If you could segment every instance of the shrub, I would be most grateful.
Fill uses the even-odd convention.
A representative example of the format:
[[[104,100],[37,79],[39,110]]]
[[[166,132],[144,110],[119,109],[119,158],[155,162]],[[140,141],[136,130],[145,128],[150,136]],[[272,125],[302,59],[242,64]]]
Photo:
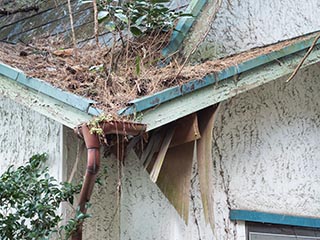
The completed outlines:
[[[69,183],[58,183],[57,180],[50,176],[48,172],[48,168],[43,166],[47,158],[46,154],[32,156],[27,164],[16,169],[12,165],[0,176],[0,239],[4,240],[19,239],[31,240],[32,239],[49,239],[53,233],[59,233],[61,239],[61,233],[63,230],[66,238],[75,230],[76,226],[70,227],[75,220],[71,219],[66,226],[58,226],[62,219],[57,212],[61,202],[68,201],[72,204],[74,194],[80,191],[80,185],[73,185]],[[80,216],[82,218],[88,216]]]

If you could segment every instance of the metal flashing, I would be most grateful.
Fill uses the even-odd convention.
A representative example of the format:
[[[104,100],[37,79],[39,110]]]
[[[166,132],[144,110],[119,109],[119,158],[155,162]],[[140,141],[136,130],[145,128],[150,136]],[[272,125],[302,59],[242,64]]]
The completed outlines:
[[[81,123],[86,122],[92,119],[92,116],[73,107],[54,98],[48,96],[42,93],[26,87],[16,81],[12,81],[12,79],[4,76],[0,74],[0,98],[7,98],[12,100],[17,103],[29,108],[39,113],[64,125],[70,128],[73,128]]]
[[[22,71],[18,69],[9,66],[5,64],[0,62],[0,74],[29,88],[58,100],[84,112],[88,113],[92,115],[98,115],[102,111],[97,109],[97,110],[91,107],[95,102],[95,101],[61,90],[42,80],[35,78],[29,77]]]
[[[209,74],[204,77],[205,78],[193,80],[184,84],[181,86],[177,86],[166,89],[153,95],[130,101],[127,108],[123,109],[118,112],[121,115],[129,115],[146,110],[150,108],[155,107],[163,103],[195,91],[231,77],[266,64],[283,57],[302,51],[311,46],[314,39],[310,37],[309,39],[300,41],[292,44],[281,49],[276,51],[261,55],[252,59],[243,62],[237,65],[229,67],[217,73],[213,74]],[[320,40],[316,42],[319,44]]]
[[[143,123],[147,124],[149,131],[181,118],[185,116],[233,97],[239,94],[250,90],[272,81],[290,74],[304,56],[306,51],[302,51],[279,59],[277,59],[262,66],[252,69],[241,74],[236,77],[233,76],[226,79],[207,86],[197,91],[186,94],[182,97],[178,97],[152,108],[137,114]],[[318,46],[311,53],[302,66],[298,74],[305,68],[319,62],[320,60],[320,46]]]
[[[171,36],[168,46],[162,50],[162,55],[166,57],[178,50],[190,29],[201,11],[207,2],[207,0],[191,0],[191,1],[185,13],[189,13],[193,16],[191,17],[184,17],[179,20],[177,25]]]
[[[235,220],[246,221],[264,223],[278,224],[295,226],[304,227],[320,228],[320,218],[314,218],[308,217],[296,216],[281,214],[270,213],[254,211],[246,210],[230,210],[230,220],[237,221]]]

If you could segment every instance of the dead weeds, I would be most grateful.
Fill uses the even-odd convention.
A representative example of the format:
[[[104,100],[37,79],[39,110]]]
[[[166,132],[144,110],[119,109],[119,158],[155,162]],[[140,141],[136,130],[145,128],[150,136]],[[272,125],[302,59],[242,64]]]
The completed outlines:
[[[193,79],[200,79],[208,74],[220,71],[230,66],[236,65],[259,55],[278,50],[301,39],[300,38],[283,42],[263,48],[259,48],[226,58],[207,62],[194,66],[185,66],[177,77],[181,65],[173,59],[169,64],[161,67],[158,65],[165,60],[161,55],[161,50],[166,46],[170,33],[162,34],[156,33],[151,36],[133,41],[126,45],[119,42],[118,47],[112,51],[109,47],[98,47],[94,45],[86,45],[77,50],[76,58],[73,49],[65,48],[62,40],[58,38],[38,39],[28,44],[16,44],[0,43],[0,61],[22,70],[29,76],[38,78],[46,81],[59,88],[97,101],[97,107],[108,113],[115,114],[118,109],[124,108],[129,101],[143,96],[150,95],[167,88],[184,83]]]

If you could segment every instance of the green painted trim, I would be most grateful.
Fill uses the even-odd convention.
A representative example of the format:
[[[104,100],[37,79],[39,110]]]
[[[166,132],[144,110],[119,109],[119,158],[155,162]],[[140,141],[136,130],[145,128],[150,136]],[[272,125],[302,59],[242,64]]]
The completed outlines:
[[[230,213],[230,220],[236,221],[234,220],[246,221],[264,223],[279,224],[286,225],[303,227],[320,228],[320,218],[312,218],[308,217],[294,216],[282,214],[278,214],[262,212],[246,210],[231,210]]]
[[[10,78],[0,75],[0,98],[8,98],[12,100],[17,103],[27,107],[34,111],[38,112],[43,115],[60,123],[70,128],[73,128],[81,123],[86,122],[92,119],[92,116],[72,107],[71,106],[40,92],[26,87]]]
[[[149,131],[188,115],[207,107],[223,101],[242,93],[255,88],[291,73],[299,63],[307,50],[305,50],[273,61],[242,73],[236,79],[232,76],[224,80],[190,93],[161,104],[157,106],[153,109],[151,108],[142,112],[142,123],[147,124],[147,130]],[[316,63],[320,61],[320,48],[319,46],[314,49],[305,62],[301,69]]]
[[[70,93],[57,88],[46,82],[42,80],[35,78],[29,77],[22,71],[18,69],[9,66],[3,63],[0,63],[0,75],[2,75],[27,87],[36,91],[44,94],[53,98],[69,105],[83,112],[89,113],[93,115],[99,115],[102,111],[98,109],[94,110],[91,106],[96,102],[92,100]]]
[[[177,25],[171,36],[168,46],[162,50],[162,54],[165,58],[166,57],[175,52],[179,49],[181,45],[191,28],[196,19],[207,2],[207,0],[191,0],[191,1],[186,11],[186,13],[190,13],[193,17],[184,17],[179,20]]]

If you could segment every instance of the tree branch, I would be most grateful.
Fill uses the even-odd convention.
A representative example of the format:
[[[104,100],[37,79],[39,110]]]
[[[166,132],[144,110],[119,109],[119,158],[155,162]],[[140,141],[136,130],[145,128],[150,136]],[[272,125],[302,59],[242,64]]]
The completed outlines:
[[[318,40],[320,39],[320,33],[318,33],[318,34],[315,38],[307,52],[298,65],[295,69],[294,71],[286,81],[287,82],[291,81],[295,76],[303,64],[304,62],[310,54],[316,45]]]

